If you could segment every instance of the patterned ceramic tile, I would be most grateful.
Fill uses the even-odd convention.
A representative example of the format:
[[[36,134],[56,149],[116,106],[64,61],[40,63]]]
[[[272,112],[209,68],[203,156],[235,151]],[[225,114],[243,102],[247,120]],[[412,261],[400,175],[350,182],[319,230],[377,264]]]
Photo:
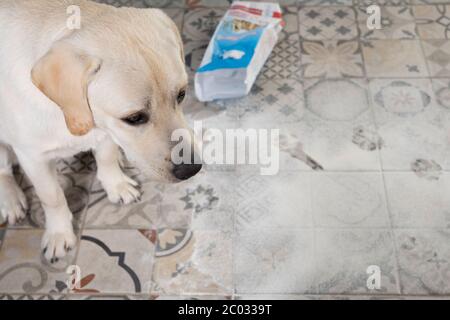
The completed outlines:
[[[416,19],[417,31],[418,35],[423,39],[448,39],[450,35],[449,29],[450,23],[450,5],[425,5],[421,6],[413,6],[413,13]]]
[[[89,190],[94,176],[93,172],[88,174],[80,174],[70,173],[58,174],[58,180],[64,191],[70,209],[73,214],[73,223],[75,228],[79,228],[87,205],[89,196]],[[45,226],[45,217],[40,200],[35,193],[35,189],[22,170],[17,169],[15,175],[18,182],[25,194],[27,198],[29,209],[26,219],[22,223],[9,227],[14,228],[18,228],[41,227]]]
[[[325,77],[329,78],[338,77],[360,77],[364,76],[364,70],[360,45],[358,41],[303,41],[301,45],[301,51],[302,73],[304,77]]]
[[[193,9],[203,7],[229,7],[233,1],[231,0],[185,0],[186,5],[189,9]]]
[[[384,173],[385,179],[387,196],[392,219],[393,226],[400,228],[425,228],[430,227],[439,228],[450,227],[450,201],[448,194],[450,191],[450,176],[448,173],[434,172],[428,172],[428,178],[418,176],[414,173],[398,172],[400,173]]]
[[[431,230],[415,229],[409,230],[399,230],[395,231],[399,264],[399,270],[402,293],[407,294],[450,294],[450,289],[449,275],[450,273],[450,231],[447,229],[435,229]]]
[[[370,81],[370,87],[372,102],[379,108],[375,108],[376,119],[381,121],[381,116],[383,115],[387,116],[393,114],[399,116],[410,116],[419,115],[427,111],[434,109],[433,106],[434,96],[431,87],[431,81],[427,79],[375,79]]]
[[[352,4],[352,0],[297,0],[300,5],[311,6],[320,6],[339,5],[350,5]]]
[[[245,294],[241,295],[236,295],[233,300],[312,300],[311,296],[307,295],[297,294]]]
[[[450,109],[450,79],[448,78],[446,79],[432,79],[432,84],[437,103],[444,108],[449,109]]]
[[[375,4],[385,6],[402,6],[410,4],[410,0],[353,0],[353,4],[355,5],[362,6],[367,6]]]
[[[380,294],[364,295],[366,294],[322,294],[312,294],[304,295],[298,294],[294,295],[276,294],[247,294],[245,295],[235,295],[234,299],[237,300],[450,300],[450,296],[422,295],[416,295]]]
[[[208,46],[208,41],[189,41],[185,43],[184,48],[186,68],[189,76],[193,79],[193,76],[195,72],[200,65],[203,58],[205,52]]]
[[[149,228],[153,227],[158,223],[160,218],[161,190],[162,186],[147,180],[144,181],[141,186],[142,196],[141,201],[137,203],[128,205],[121,205],[110,202],[99,181],[97,179],[91,190],[89,206],[87,210],[84,228],[92,228],[96,229],[103,228]]]
[[[163,201],[161,208],[162,219],[175,222],[159,225],[158,228],[184,228],[189,227],[193,230],[219,230],[223,232],[231,232],[233,228],[234,210],[233,195],[235,188],[235,177],[234,173],[224,172],[213,172],[205,170],[193,178],[185,182],[173,185],[167,185],[161,194]],[[183,218],[177,218],[178,216],[185,217],[187,216],[192,219],[186,224],[175,223],[178,221],[183,221]]]
[[[0,294],[0,300],[7,300],[11,301],[18,300],[66,300],[66,296],[64,295],[44,294],[40,295],[20,294]]]
[[[375,294],[398,293],[396,274],[396,267],[394,251],[394,243],[390,231],[381,229],[361,229],[353,228],[344,230],[334,229],[320,229],[316,230],[316,257],[317,269],[316,276],[317,292],[330,294],[357,293]],[[374,265],[379,267],[381,274],[380,285],[380,289],[369,289],[367,286],[368,277],[367,268]]]
[[[428,75],[425,62],[419,41],[403,40],[375,40],[371,41],[363,42],[363,53],[365,61],[366,70],[368,77],[422,77]]]
[[[104,3],[116,6],[117,7],[121,7],[123,6],[128,7],[145,8],[156,7],[154,8],[171,7],[179,7],[183,6],[184,0],[93,0],[100,3]]]
[[[370,30],[367,26],[367,21],[370,15],[367,12],[367,6],[362,6],[357,9],[358,22],[361,33],[361,37],[365,39],[412,39],[417,38],[415,30],[415,22],[412,13],[411,7],[407,6],[384,6],[380,8],[381,20],[381,29]]]
[[[185,13],[184,9],[172,8],[164,8],[163,11],[174,21],[177,26],[179,31],[181,32],[183,25],[184,11]]]
[[[234,0],[185,0],[188,8],[207,7],[229,7],[233,1]],[[295,5],[300,0],[279,0],[278,3],[283,6]],[[275,1],[259,0],[252,0],[252,2],[273,2]]]
[[[153,274],[153,280],[155,283],[152,294],[162,295],[197,294],[231,294],[233,290],[232,285],[232,242],[231,235],[226,233],[211,231],[191,231],[184,229],[160,229],[158,232],[158,239],[156,251],[156,259]]]
[[[243,127],[251,127],[260,124],[269,124],[273,126],[278,126],[282,124],[297,122],[302,118],[304,112],[303,89],[302,83],[298,80],[294,79],[284,79],[266,80],[259,77],[247,97],[235,99],[229,99],[215,102],[211,105],[218,105],[227,109],[227,113],[231,110],[239,112],[238,116]]]
[[[389,227],[390,223],[384,193],[384,184],[380,173],[317,173],[311,175],[312,197],[312,208],[316,227],[345,227],[349,228],[362,227],[374,228],[381,227]]]
[[[344,7],[339,6],[335,7],[301,7],[299,11],[299,29],[301,37],[306,40],[347,40],[355,38],[358,36],[355,11],[352,7]]]
[[[265,79],[291,79],[300,78],[301,73],[300,54],[300,46],[299,41],[289,40],[284,40],[278,42],[262,69],[260,78]]]
[[[188,10],[184,17],[183,34],[185,41],[209,41],[213,34],[218,24],[225,13],[227,9],[223,8],[197,8],[199,9]]]
[[[380,167],[378,152],[382,142],[377,135],[367,96],[367,84],[364,80],[336,79],[332,80],[305,80],[305,98],[307,111],[298,126],[294,124],[288,128],[294,141],[301,143],[305,152],[314,159],[326,170],[361,170],[378,171]]]
[[[373,80],[370,84],[373,105],[379,134],[384,142],[381,152],[383,170],[421,170],[420,166],[425,162],[434,163],[437,168],[448,168],[448,158],[450,151],[448,132],[449,124],[448,113],[436,104],[429,79],[395,79],[391,80]]]
[[[214,172],[207,170],[200,173],[195,177],[187,181],[177,184],[170,184],[154,182],[144,179],[141,188],[143,192],[142,199],[137,203],[124,206],[113,204],[109,201],[99,183],[95,185],[92,191],[90,204],[86,215],[85,228],[126,228],[186,228],[191,227],[195,229],[220,229],[226,231],[232,229],[233,208],[229,199],[233,180],[233,173]]]
[[[311,196],[311,186],[310,182],[311,176],[307,173],[294,172],[286,173],[282,173],[272,176],[263,176],[258,173],[241,172],[238,176],[235,189],[236,215],[236,228],[243,230],[257,228],[293,228],[312,227]],[[290,189],[285,188],[286,184],[290,186]]]
[[[437,40],[423,40],[422,43],[423,48],[428,67],[429,72],[431,77],[446,77],[450,76],[450,40]]]
[[[369,108],[367,100],[367,92],[365,82],[361,80],[334,79],[336,80],[309,80],[305,81],[305,92],[306,108],[320,118],[324,120],[333,121],[351,121],[356,119],[367,112]],[[345,100],[345,96],[350,97]]]
[[[40,247],[41,239],[44,231],[35,229],[19,230],[15,230],[9,229],[5,237],[3,245],[0,251],[0,292],[22,294],[28,295],[35,294],[61,294],[67,292],[66,280],[68,280],[66,272],[66,268],[74,262],[75,249],[73,250],[65,257],[52,264],[44,258]]]
[[[102,294],[94,293],[90,294],[86,293],[84,293],[79,294],[68,294],[66,297],[67,300],[150,300],[150,296],[148,293],[146,294]]]
[[[289,40],[292,41],[299,41],[299,35],[298,12],[298,8],[295,6],[289,6],[287,7],[283,7],[282,10],[283,20],[285,24],[279,36],[279,41]]]
[[[168,295],[164,295],[152,294],[151,297],[152,300],[232,300],[232,296],[230,295],[208,295],[210,294],[202,295],[174,295],[172,296]]]
[[[253,0],[256,2],[277,2],[282,6],[290,6],[298,4],[299,1],[304,1],[302,0],[280,0],[276,1],[258,0]]]
[[[448,0],[410,0],[412,4],[419,4],[417,5],[424,4],[447,4],[448,2]]]
[[[151,289],[151,279],[152,267],[154,260],[154,255],[156,239],[156,231],[148,230],[126,230],[114,229],[112,230],[85,230],[82,235],[78,257],[76,264],[80,267],[81,275],[80,288],[72,290],[77,293],[116,293],[120,292],[139,293],[149,293]]]
[[[236,293],[240,294],[253,293],[309,293],[314,291],[314,278],[315,274],[314,259],[314,248],[313,231],[309,229],[282,230],[278,229],[249,229],[235,235],[234,246],[234,264]]]
[[[85,153],[80,153],[72,157],[60,159],[57,162],[57,168],[59,173],[71,173],[82,174],[88,173],[95,172],[97,168],[95,160],[91,152],[83,152]]]

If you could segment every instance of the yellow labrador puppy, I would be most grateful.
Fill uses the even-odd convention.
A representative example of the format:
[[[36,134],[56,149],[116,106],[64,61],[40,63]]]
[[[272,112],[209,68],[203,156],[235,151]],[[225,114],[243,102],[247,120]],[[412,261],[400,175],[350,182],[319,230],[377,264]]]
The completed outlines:
[[[194,141],[184,119],[181,108],[188,80],[184,65],[182,42],[176,26],[162,11],[155,9],[117,8],[84,0],[0,0],[0,213],[11,224],[24,218],[27,206],[24,195],[14,180],[11,168],[16,158],[31,180],[45,210],[46,228],[42,244],[47,259],[64,256],[67,250],[75,245],[76,239],[71,222],[72,216],[62,189],[58,183],[54,159],[72,155],[84,150],[93,150],[98,166],[98,176],[111,201],[127,204],[141,197],[135,182],[123,173],[119,164],[119,145],[128,157],[145,174],[172,182],[188,179],[201,170],[201,165],[190,161],[173,163],[171,153],[174,144],[171,140],[171,133],[177,129],[186,129],[189,133],[187,141],[191,150],[195,150]],[[67,9],[74,4],[81,14],[81,28],[69,28]]]

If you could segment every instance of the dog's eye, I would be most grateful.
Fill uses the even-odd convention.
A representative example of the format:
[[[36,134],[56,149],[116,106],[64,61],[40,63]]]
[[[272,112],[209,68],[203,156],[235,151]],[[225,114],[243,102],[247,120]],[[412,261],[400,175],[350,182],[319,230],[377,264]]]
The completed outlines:
[[[177,103],[180,104],[184,101],[186,94],[185,90],[181,90],[178,95],[177,98]]]
[[[136,113],[131,115],[123,119],[122,120],[128,124],[134,126],[135,126],[147,123],[149,120],[149,116],[147,113],[143,112],[138,112]]]

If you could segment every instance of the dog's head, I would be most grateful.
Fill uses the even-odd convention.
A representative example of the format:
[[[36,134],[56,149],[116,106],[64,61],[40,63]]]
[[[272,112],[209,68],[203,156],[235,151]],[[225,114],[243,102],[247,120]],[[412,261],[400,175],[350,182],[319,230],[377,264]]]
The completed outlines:
[[[68,130],[74,135],[82,136],[94,129],[104,130],[124,151],[128,159],[145,173],[161,178],[166,181],[176,181],[188,179],[200,171],[202,165],[193,163],[196,148],[192,132],[185,122],[182,110],[188,79],[185,69],[182,42],[176,26],[165,14],[158,10],[108,9],[112,12],[91,18],[86,17],[80,29],[54,44],[50,50],[37,62],[32,71],[32,81],[43,93],[60,107],[64,114]],[[187,134],[183,136],[181,152],[188,153],[187,161],[173,161],[172,150],[178,142],[171,139],[172,132],[184,128]]]

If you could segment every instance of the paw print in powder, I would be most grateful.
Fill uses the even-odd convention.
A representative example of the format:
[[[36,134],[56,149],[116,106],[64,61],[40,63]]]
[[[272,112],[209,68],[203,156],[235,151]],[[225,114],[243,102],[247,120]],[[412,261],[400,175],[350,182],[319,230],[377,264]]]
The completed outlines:
[[[438,180],[440,176],[442,173],[442,167],[437,163],[433,160],[421,159],[416,159],[415,161],[411,163],[411,168],[415,173],[418,177],[423,178],[427,180]]]
[[[353,133],[352,142],[360,148],[367,151],[374,151],[381,148],[384,143],[383,139],[374,131],[366,128],[362,126],[358,126],[353,129]]]

